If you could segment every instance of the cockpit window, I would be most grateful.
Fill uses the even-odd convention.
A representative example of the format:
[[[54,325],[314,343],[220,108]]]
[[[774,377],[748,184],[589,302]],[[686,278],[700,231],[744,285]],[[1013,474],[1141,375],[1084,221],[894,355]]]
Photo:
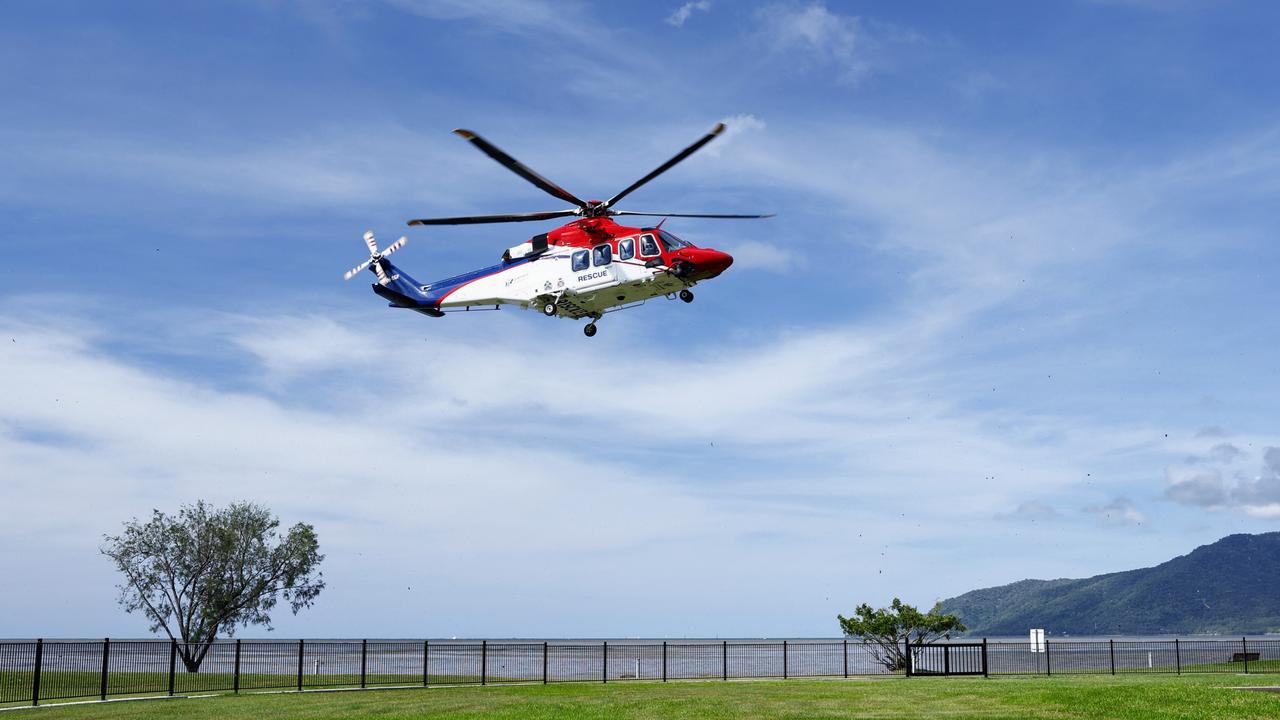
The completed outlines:
[[[682,240],[671,233],[659,228],[658,233],[662,242],[668,251],[673,251],[685,247],[690,247],[689,243]]]
[[[593,261],[593,265],[598,266],[608,265],[612,260],[612,252],[610,244],[603,244],[593,248],[592,255]]]
[[[660,255],[658,244],[653,235],[649,234],[643,234],[640,239],[640,254],[645,257],[650,257]]]
[[[619,241],[619,259],[623,261],[631,259],[634,257],[635,248],[634,243],[634,238],[626,238]]]
[[[573,271],[581,271],[586,270],[589,266],[589,251],[585,250],[580,250],[572,254],[572,267]]]

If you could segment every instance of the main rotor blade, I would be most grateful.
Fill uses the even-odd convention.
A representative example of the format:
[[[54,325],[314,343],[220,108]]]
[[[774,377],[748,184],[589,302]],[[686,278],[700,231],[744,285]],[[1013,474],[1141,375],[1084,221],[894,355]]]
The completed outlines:
[[[629,211],[611,211],[610,215],[623,215],[646,216],[687,218],[730,219],[762,219],[775,217],[775,214],[702,214],[668,213],[634,212]]]
[[[603,203],[604,207],[609,207],[624,197],[666,171],[689,156],[708,143],[724,131],[725,127],[724,123],[718,123],[713,130],[653,171]]]
[[[587,203],[576,196],[540,175],[473,132],[463,129],[456,129],[452,132],[466,139],[483,152],[498,162],[549,194],[553,196],[582,208],[586,207]]]
[[[522,222],[543,220],[576,215],[576,210],[560,210],[529,213],[439,218],[418,219],[410,220],[407,225],[456,225],[490,223]]]

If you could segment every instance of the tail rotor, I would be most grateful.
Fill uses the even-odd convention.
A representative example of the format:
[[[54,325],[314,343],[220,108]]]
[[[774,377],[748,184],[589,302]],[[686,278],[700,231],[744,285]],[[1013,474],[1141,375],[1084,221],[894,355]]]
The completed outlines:
[[[391,282],[381,261],[388,256],[407,244],[407,237],[402,237],[386,248],[379,251],[373,231],[366,231],[363,238],[370,252],[370,258],[344,274],[344,280],[349,280],[363,270],[371,266],[378,278],[378,282],[385,287]]]

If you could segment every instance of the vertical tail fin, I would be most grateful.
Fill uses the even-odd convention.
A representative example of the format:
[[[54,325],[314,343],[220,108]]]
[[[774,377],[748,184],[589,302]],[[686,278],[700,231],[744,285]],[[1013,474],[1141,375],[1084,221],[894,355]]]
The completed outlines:
[[[373,231],[366,231],[363,237],[365,243],[371,253],[369,259],[345,273],[343,279],[348,280],[367,268],[377,276],[377,282],[372,286],[375,293],[385,298],[394,306],[414,309],[435,316],[442,314],[422,301],[422,288],[417,281],[402,271],[388,260],[388,256],[407,244],[407,237],[402,237],[385,249],[379,250]]]

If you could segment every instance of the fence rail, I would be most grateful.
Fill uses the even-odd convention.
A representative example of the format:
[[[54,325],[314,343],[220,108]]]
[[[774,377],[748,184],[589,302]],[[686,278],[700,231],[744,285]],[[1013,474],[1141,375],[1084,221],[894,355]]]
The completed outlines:
[[[279,641],[229,640],[211,643],[197,672],[189,672],[180,658],[202,648],[169,641],[104,639],[100,641],[58,640],[0,641],[0,705],[37,704],[44,700],[121,696],[355,687],[705,679],[833,677],[913,674],[910,667],[893,671],[879,661],[878,649],[857,639],[762,641],[610,641],[306,640]],[[1049,641],[1039,653],[1027,643],[1000,641],[904,647],[916,674],[966,674],[1017,675],[1169,673],[1280,673],[1280,639]]]

